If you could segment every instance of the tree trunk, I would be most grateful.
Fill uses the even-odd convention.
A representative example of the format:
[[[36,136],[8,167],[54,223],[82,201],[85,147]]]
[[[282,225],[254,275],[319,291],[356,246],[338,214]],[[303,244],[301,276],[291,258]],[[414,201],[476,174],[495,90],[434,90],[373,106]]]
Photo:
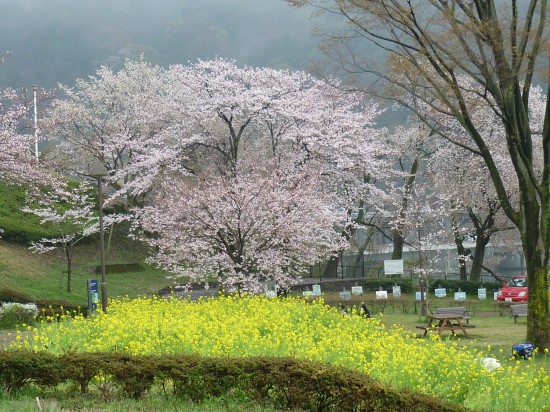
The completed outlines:
[[[363,270],[364,264],[363,265],[364,259],[363,261],[364,257],[363,255],[368,245],[368,243],[366,243],[358,247],[358,253],[356,257],[354,262],[354,266],[352,272],[352,277],[358,277],[357,274],[358,270],[361,269],[361,278],[365,275]]]
[[[528,283],[528,291],[529,295],[528,308],[527,339],[535,344],[535,346],[542,349],[550,347],[550,336],[549,338],[550,324],[548,282],[548,270],[546,265],[541,265],[538,258],[541,254],[542,250],[526,251],[526,256]]]
[[[404,243],[404,222],[407,217],[408,208],[413,185],[414,185],[419,165],[420,158],[420,154],[418,154],[413,161],[408,177],[405,183],[399,213],[399,222],[396,227],[392,231],[392,236],[393,244],[392,259],[402,259]]]
[[[488,236],[479,236],[479,234],[476,238],[476,243],[473,258],[470,276],[470,281],[481,281],[481,272],[483,264],[485,250],[488,243],[490,239]]]
[[[543,350],[550,347],[550,320],[549,301],[548,278],[548,260],[545,256],[548,248],[543,241],[537,242],[529,231],[529,227],[537,224],[539,222],[535,221],[527,224],[527,232],[522,234],[522,241],[526,264],[528,281],[528,296],[527,340],[533,342],[538,349]],[[541,219],[548,221],[550,217],[547,215]]]
[[[550,315],[548,281],[548,273],[550,222],[550,199],[549,192],[545,190],[538,192],[533,188],[524,187],[521,194],[520,205],[520,219],[519,226],[527,272],[528,284],[528,297],[527,340],[534,343],[541,351],[550,348]]]
[[[404,244],[404,239],[402,231],[394,229],[392,232],[393,247],[392,256],[391,258],[394,260],[402,259]]]
[[[476,238],[476,242],[471,271],[470,280],[475,281],[480,281],[483,264],[485,250],[488,243],[493,232],[495,223],[495,216],[500,206],[497,199],[487,199],[487,204],[490,210],[482,222],[475,213],[473,208],[469,207],[468,212],[470,219],[475,228]]]
[[[461,280],[467,280],[466,255],[467,251],[463,245],[463,237],[459,237],[455,236],[454,239],[457,251],[458,259],[459,272]]]
[[[455,214],[453,212],[452,216],[451,221],[453,236],[457,251],[459,272],[461,280],[467,280],[466,259],[466,255],[469,254],[463,245],[464,237],[460,232],[458,225],[457,219]],[[454,206],[452,203],[451,207],[454,211]]]
[[[354,223],[363,225],[366,237],[365,241],[358,245],[358,253],[354,263],[354,266],[352,272],[352,277],[357,277],[357,272],[360,267],[363,278],[365,276],[364,269],[364,253],[367,248],[372,242],[373,235],[371,226],[368,231],[366,230],[369,222],[365,222],[365,203],[363,199],[361,199],[359,204],[358,213]],[[357,241],[356,229],[352,228],[351,234],[348,240],[355,237]],[[368,182],[371,180],[367,175],[363,177],[364,182]]]
[[[65,245],[64,249],[67,263],[67,292],[71,294],[71,288],[72,268],[72,255],[71,246],[69,245]]]

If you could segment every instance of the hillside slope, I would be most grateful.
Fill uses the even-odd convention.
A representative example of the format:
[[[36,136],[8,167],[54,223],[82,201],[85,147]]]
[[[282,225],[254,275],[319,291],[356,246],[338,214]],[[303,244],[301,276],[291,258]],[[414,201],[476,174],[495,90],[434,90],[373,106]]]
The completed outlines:
[[[0,240],[0,290],[7,289],[28,295],[35,299],[50,299],[85,306],[87,302],[86,279],[100,279],[101,275],[93,273],[99,264],[99,255],[97,244],[93,242],[76,247],[73,258],[72,293],[67,293],[66,260],[60,251],[54,251],[41,255],[30,252],[26,247]],[[143,263],[146,255],[144,246],[128,240],[123,242],[113,242],[117,247],[111,247],[107,254],[106,261],[107,265],[117,263],[139,263],[144,270],[135,272],[115,273],[107,275],[108,297],[123,296],[135,296],[154,293],[169,285],[170,281],[166,279],[167,273]]]

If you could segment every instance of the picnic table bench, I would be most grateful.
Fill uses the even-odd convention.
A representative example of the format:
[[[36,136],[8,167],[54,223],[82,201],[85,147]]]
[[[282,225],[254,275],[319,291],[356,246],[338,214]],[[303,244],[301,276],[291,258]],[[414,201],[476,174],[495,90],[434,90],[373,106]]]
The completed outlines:
[[[476,327],[473,325],[469,324],[469,319],[472,319],[470,312],[464,307],[450,307],[446,308],[437,308],[434,315],[443,315],[456,316],[466,320],[466,324],[463,324],[464,327]]]
[[[443,314],[439,315],[436,314],[432,315],[428,315],[428,325],[417,325],[416,328],[424,330],[423,337],[427,335],[428,332],[437,331],[440,336],[441,336],[442,331],[451,331],[452,335],[456,335],[456,331],[461,331],[465,337],[469,337],[465,327],[466,325],[461,322],[463,318],[462,316],[454,314]]]
[[[517,323],[517,318],[521,316],[527,316],[527,304],[525,303],[523,304],[516,304],[510,305],[511,314],[514,318],[515,323]]]

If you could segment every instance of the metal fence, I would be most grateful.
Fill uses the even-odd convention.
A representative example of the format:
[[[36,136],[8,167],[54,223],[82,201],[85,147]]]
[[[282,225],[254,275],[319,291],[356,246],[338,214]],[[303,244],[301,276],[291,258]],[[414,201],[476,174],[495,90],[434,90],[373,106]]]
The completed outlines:
[[[405,269],[403,275],[386,275],[383,268],[380,265],[374,266],[369,265],[363,260],[356,264],[349,265],[344,263],[342,259],[335,259],[328,262],[323,262],[310,266],[309,275],[310,278],[327,279],[340,279],[365,278],[376,279],[398,277],[398,278],[417,279],[418,277],[412,269]],[[461,275],[458,273],[442,273],[434,273],[431,278],[450,280],[461,280]],[[481,283],[491,283],[496,282],[496,279],[488,273],[482,273],[480,276]]]

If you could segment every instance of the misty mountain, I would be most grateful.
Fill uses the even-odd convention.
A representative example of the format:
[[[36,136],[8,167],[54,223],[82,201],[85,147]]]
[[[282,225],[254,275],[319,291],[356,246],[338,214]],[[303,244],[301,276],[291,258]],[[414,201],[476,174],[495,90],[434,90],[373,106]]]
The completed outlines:
[[[293,69],[306,69],[309,63],[323,58],[318,50],[319,40],[312,35],[313,25],[321,22],[310,18],[311,11],[293,9],[281,0],[164,0],[157,2],[146,0],[0,0],[0,53],[8,51],[12,54],[0,68],[0,87],[28,87],[34,84],[47,88],[55,87],[58,82],[72,84],[76,78],[93,75],[99,66],[121,67],[125,59],[138,59],[143,55],[145,60],[165,66],[172,64],[184,64],[190,61],[220,57],[236,59],[240,64]]]

